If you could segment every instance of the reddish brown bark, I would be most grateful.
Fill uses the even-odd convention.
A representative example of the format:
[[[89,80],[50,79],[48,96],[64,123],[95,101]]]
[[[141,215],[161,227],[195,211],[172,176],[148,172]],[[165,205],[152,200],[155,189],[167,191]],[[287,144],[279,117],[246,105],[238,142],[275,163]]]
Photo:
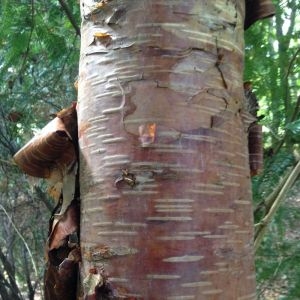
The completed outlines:
[[[249,147],[248,145],[249,151],[249,160],[251,176],[254,176],[258,174],[262,171],[263,167],[263,143],[262,130],[262,126],[256,123],[255,123],[250,126],[249,131],[249,135],[248,139]]]
[[[128,1],[103,1],[92,7],[86,1],[82,1],[83,25],[79,85],[79,128],[81,184],[81,244],[83,257],[82,274],[84,299],[101,297],[126,299],[255,299],[255,285],[252,244],[252,212],[246,135],[240,114],[243,98],[243,47],[244,1],[188,1],[132,0]]]

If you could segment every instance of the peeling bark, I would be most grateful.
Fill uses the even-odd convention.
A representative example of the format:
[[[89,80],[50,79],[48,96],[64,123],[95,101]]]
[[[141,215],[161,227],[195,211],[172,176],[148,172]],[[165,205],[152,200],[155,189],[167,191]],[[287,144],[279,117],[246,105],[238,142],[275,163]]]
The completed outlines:
[[[41,130],[40,134],[34,137],[21,149],[14,156],[14,160],[23,172],[29,175],[37,177],[46,178],[50,186],[48,191],[51,196],[59,200],[50,218],[49,223],[48,240],[46,246],[46,267],[44,279],[44,295],[46,300],[72,300],[76,298],[77,294],[78,273],[81,256],[79,247],[80,205],[79,175],[77,171],[78,159],[78,137],[76,103],[73,103],[71,107],[64,109],[56,114],[56,117]]]
[[[79,103],[78,107],[80,158],[81,204],[81,245],[83,260],[81,271],[82,282],[90,282],[83,295],[84,299],[181,299],[255,299],[255,284],[252,243],[252,211],[246,136],[241,115],[243,96],[243,34],[245,9],[243,1],[191,1],[155,0],[105,1],[97,2],[82,0],[81,5],[83,21],[79,85]]]

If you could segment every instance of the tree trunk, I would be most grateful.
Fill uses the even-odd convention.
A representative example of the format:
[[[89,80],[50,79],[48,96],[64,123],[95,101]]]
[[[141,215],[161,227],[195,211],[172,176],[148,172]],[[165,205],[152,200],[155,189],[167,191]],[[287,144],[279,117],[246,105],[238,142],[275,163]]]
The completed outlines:
[[[81,243],[83,259],[81,271],[84,299],[255,299],[255,282],[252,243],[252,211],[246,134],[240,113],[243,100],[243,51],[244,1],[195,1],[151,0],[103,1],[97,2],[82,0],[81,7],[83,16],[78,109],[79,127],[81,201]]]

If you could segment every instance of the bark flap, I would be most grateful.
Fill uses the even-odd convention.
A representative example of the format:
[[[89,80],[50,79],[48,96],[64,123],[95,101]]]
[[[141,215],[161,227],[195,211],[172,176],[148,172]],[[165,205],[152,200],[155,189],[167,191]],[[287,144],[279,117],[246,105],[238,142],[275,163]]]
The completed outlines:
[[[27,174],[36,177],[44,178],[48,180],[50,195],[60,200],[53,212],[49,222],[49,227],[48,240],[46,249],[47,263],[45,275],[45,300],[75,299],[77,291],[78,265],[81,260],[79,244],[79,217],[80,213],[78,171],[78,145],[77,120],[76,103],[71,106],[57,113],[56,117],[41,130],[41,132],[30,141],[18,152],[14,155],[14,160],[21,169]],[[59,210],[59,214],[55,213]]]
[[[77,135],[77,118],[75,121],[75,126],[69,126],[65,112],[70,113],[66,110],[62,112],[58,113],[56,118],[55,118],[42,129],[41,132],[34,137],[22,148],[13,156],[14,160],[24,173],[34,177],[46,178],[50,178],[56,170],[60,170],[63,174],[64,169],[76,160],[75,148],[73,143],[74,137],[74,127]],[[75,107],[72,106],[69,110],[73,110],[71,112],[70,118],[74,118]]]
[[[246,15],[244,25],[245,29],[249,28],[252,24],[258,20],[270,17],[274,15],[275,13],[275,8],[271,0],[246,0]]]

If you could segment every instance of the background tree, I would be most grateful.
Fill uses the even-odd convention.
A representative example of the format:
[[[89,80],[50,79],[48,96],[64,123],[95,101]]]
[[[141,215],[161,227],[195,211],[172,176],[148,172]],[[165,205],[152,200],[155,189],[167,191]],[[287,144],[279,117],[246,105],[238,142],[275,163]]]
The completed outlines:
[[[41,293],[44,269],[44,248],[48,227],[48,221],[53,204],[44,191],[44,186],[40,184],[33,186],[29,184],[27,178],[12,164],[11,157],[30,137],[50,119],[50,115],[65,106],[75,99],[75,91],[73,85],[77,72],[80,39],[61,6],[57,1],[35,1],[1,1],[0,8],[1,19],[0,30],[0,83],[0,98],[1,102],[0,115],[0,246],[0,299],[34,299],[35,295]],[[67,4],[79,23],[79,7],[71,0]]]
[[[291,179],[291,185],[297,177],[299,167],[297,166],[299,146],[299,34],[300,27],[299,18],[299,3],[295,1],[276,1],[276,17],[254,25],[246,33],[246,56],[245,79],[253,82],[256,94],[260,101],[260,114],[265,116],[260,122],[263,126],[265,150],[265,170],[261,175],[254,178],[253,183],[254,200],[257,205],[255,211],[255,217],[257,224],[265,214],[265,202],[270,209],[276,198],[281,202],[276,214],[272,216],[272,221],[257,252],[257,274],[259,293],[259,299],[269,299],[273,298],[288,299],[299,299],[299,283],[294,279],[298,277],[299,246],[297,242],[298,236],[297,232],[299,215],[298,201],[299,197],[299,183],[292,189],[284,193],[284,197],[277,197],[285,182],[289,184],[287,179]],[[294,177],[290,176],[294,171]]]

